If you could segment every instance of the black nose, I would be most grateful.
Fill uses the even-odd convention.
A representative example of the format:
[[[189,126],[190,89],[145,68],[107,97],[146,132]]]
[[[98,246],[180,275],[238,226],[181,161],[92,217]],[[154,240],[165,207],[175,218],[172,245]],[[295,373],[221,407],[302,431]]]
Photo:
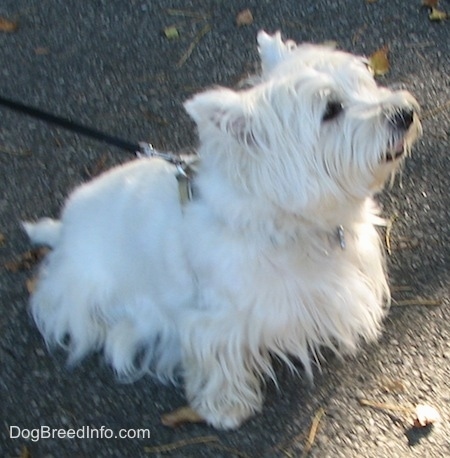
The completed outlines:
[[[414,111],[408,108],[407,109],[403,109],[397,112],[391,116],[390,121],[393,126],[399,129],[408,130],[412,123],[414,119]]]

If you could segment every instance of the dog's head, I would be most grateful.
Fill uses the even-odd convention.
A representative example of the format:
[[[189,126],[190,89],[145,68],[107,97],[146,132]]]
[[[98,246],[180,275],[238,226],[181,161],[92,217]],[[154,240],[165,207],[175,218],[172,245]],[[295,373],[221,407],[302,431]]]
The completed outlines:
[[[200,140],[200,153],[207,161],[209,156],[215,156],[214,162],[247,191],[257,195],[291,212],[317,211],[321,206],[325,209],[356,199],[364,198],[380,188],[386,180],[396,169],[421,131],[416,100],[407,92],[378,87],[366,60],[325,46],[303,45],[282,41],[279,33],[272,37],[263,32],[257,36],[262,63],[262,73],[258,83],[249,89],[239,92],[221,88],[197,95],[184,106],[198,125]]]

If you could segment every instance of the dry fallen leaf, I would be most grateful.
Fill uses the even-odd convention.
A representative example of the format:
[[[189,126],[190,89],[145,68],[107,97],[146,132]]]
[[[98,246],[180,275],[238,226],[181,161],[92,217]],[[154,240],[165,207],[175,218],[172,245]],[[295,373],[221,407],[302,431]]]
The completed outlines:
[[[0,17],[0,32],[10,33],[15,32],[18,28],[18,21],[12,21],[7,19],[3,17]]]
[[[244,26],[249,25],[253,23],[253,16],[250,10],[251,9],[246,9],[237,14],[236,21],[237,26]]]
[[[6,240],[6,238],[4,234],[2,233],[0,233],[0,247],[3,246]]]
[[[29,450],[26,446],[23,446],[21,450],[21,452],[19,458],[31,458],[31,454]]]
[[[434,7],[432,7],[429,15],[429,19],[432,21],[441,21],[445,20],[449,17],[447,13],[438,9]]]
[[[388,56],[388,50],[389,52],[388,46],[384,46],[384,47],[378,50],[372,54],[369,58],[369,62],[370,66],[373,70],[374,74],[377,76],[382,76],[388,73],[390,66]]]
[[[49,48],[43,47],[36,47],[34,51],[36,55],[46,55],[50,54],[50,52]]]
[[[423,6],[430,7],[437,7],[439,0],[423,0]]]
[[[172,412],[165,414],[161,415],[161,421],[163,425],[173,428],[177,427],[185,423],[199,423],[205,421],[198,413],[188,406],[184,406]]]
[[[36,264],[49,252],[49,248],[45,247],[40,247],[38,248],[34,248],[30,250],[19,255],[19,257],[10,261],[4,262],[4,268],[9,271],[15,273],[19,271],[26,270],[30,269]]]
[[[381,387],[384,392],[390,393],[394,392],[395,393],[405,392],[405,386],[403,382],[399,380],[394,380],[386,378],[382,380]]]
[[[178,29],[174,26],[169,26],[165,28],[164,28],[163,32],[165,37],[169,40],[174,40],[179,38],[179,33]]]
[[[438,411],[432,406],[423,404],[418,404],[415,409],[415,413],[414,426],[419,428],[428,426],[438,422],[442,419]]]

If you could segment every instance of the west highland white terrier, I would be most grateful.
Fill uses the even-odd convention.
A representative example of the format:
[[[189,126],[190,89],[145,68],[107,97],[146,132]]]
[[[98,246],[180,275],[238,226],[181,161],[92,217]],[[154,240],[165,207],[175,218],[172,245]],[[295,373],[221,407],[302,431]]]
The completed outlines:
[[[407,92],[378,87],[365,59],[323,46],[282,42],[279,32],[271,37],[263,31],[257,36],[263,71],[250,88],[238,91],[218,87],[196,95],[184,105],[198,126],[200,166],[193,182],[194,198],[187,202],[180,202],[176,167],[161,159],[140,159],[116,168],[78,188],[68,199],[60,221],[48,219],[23,224],[32,242],[53,247],[41,268],[38,282],[31,299],[31,312],[48,345],[60,345],[69,352],[69,363],[76,363],[91,350],[101,350],[119,376],[129,379],[149,373],[164,381],[182,378],[190,408],[215,428],[235,428],[262,408],[264,379],[275,379],[271,358],[280,358],[293,368],[291,358],[301,360],[309,377],[323,346],[342,354],[356,350],[360,341],[376,340],[390,298],[382,246],[375,225],[383,224],[371,196],[393,175],[421,131],[416,100]]]

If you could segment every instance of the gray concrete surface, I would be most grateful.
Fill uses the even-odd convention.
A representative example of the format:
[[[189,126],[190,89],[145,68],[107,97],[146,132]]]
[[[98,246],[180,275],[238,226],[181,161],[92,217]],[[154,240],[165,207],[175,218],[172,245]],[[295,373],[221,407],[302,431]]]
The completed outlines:
[[[291,376],[283,366],[278,367],[279,390],[268,384],[264,411],[235,432],[218,432],[202,425],[189,425],[173,431],[160,425],[159,415],[185,403],[180,390],[159,385],[147,378],[129,386],[116,383],[112,373],[95,355],[71,372],[65,368],[63,354],[49,355],[27,312],[26,279],[33,275],[29,270],[10,272],[3,265],[30,247],[19,227],[19,220],[57,214],[65,196],[102,160],[105,168],[129,159],[126,153],[0,108],[0,265],[0,457],[127,457],[160,456],[183,457],[277,457],[302,455],[315,414],[324,409],[310,453],[311,457],[450,457],[450,400],[449,245],[450,22],[432,23],[420,0],[403,1],[325,0],[284,1],[254,0],[127,0],[1,0],[0,16],[19,21],[19,28],[13,33],[0,33],[0,93],[132,140],[149,140],[158,147],[177,150],[196,143],[194,126],[182,109],[182,101],[201,88],[219,84],[231,86],[257,68],[255,37],[258,29],[279,30],[297,41],[335,41],[344,49],[368,55],[385,44],[390,48],[391,71],[379,81],[383,84],[401,83],[414,93],[422,105],[424,134],[404,170],[402,181],[380,197],[386,217],[397,216],[391,233],[392,253],[389,257],[393,298],[404,305],[394,305],[386,321],[383,336],[377,344],[363,348],[358,356],[341,362],[330,354],[311,389],[303,378]],[[44,439],[37,441],[9,437],[10,425],[30,430],[44,426],[62,429],[105,426],[117,432],[121,428],[148,428],[152,436],[147,439]],[[403,406],[426,402],[441,412],[441,424],[419,430],[411,428],[412,417],[400,411],[390,411],[360,406],[359,398]],[[205,24],[212,26],[180,69],[176,65]],[[252,10],[255,22],[239,29],[235,24],[235,15],[246,7]],[[168,25],[178,26],[180,39],[169,42],[160,32]],[[413,305],[417,298],[431,300],[434,305]],[[173,444],[169,451],[145,448]],[[441,0],[441,8],[450,12],[450,2]],[[200,443],[206,436],[214,436],[215,442]],[[169,9],[184,10],[176,16]]]

